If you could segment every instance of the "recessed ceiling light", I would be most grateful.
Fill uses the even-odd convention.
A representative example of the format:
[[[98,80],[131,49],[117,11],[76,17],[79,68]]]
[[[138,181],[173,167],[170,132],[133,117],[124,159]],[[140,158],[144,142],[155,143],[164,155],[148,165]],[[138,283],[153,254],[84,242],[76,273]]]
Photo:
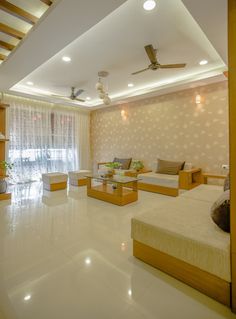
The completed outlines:
[[[200,65],[204,65],[208,64],[208,61],[207,60],[203,60],[199,62]]]
[[[129,87],[134,87],[134,84],[133,83],[129,83],[128,86]]]
[[[91,99],[91,97],[86,97],[86,100],[90,101]]]
[[[29,301],[31,299],[31,295],[27,295],[24,297],[24,301]]]
[[[71,58],[67,56],[63,56],[62,59],[64,62],[70,62],[71,60]]]
[[[35,84],[31,81],[29,81],[28,80],[27,85],[29,85],[33,86]]]
[[[154,9],[156,6],[156,2],[153,0],[148,0],[144,2],[143,7],[146,11],[150,11]]]
[[[85,259],[85,264],[90,265],[91,263],[91,259],[89,257]]]

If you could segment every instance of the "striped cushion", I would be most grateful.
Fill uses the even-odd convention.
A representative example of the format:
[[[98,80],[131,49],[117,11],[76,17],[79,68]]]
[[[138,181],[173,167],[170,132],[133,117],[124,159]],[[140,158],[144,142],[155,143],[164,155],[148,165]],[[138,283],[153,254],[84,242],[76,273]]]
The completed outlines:
[[[167,161],[159,159],[158,160],[158,164],[156,173],[164,174],[175,175],[179,174],[179,171],[183,169],[185,164],[185,162],[177,162]]]

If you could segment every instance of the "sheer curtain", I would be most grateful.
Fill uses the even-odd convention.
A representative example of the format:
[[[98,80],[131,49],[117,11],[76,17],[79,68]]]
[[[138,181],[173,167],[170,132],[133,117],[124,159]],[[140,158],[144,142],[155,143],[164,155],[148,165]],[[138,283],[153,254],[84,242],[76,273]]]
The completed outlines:
[[[21,183],[41,180],[41,173],[58,171],[65,172],[72,170],[76,170],[81,167],[80,163],[85,157],[84,166],[90,166],[89,159],[89,114],[81,114],[76,110],[69,108],[54,107],[53,104],[6,95],[4,100],[10,104],[8,117],[9,121],[9,135],[10,139],[8,156],[10,161],[15,164],[11,174],[11,181],[14,183]]]

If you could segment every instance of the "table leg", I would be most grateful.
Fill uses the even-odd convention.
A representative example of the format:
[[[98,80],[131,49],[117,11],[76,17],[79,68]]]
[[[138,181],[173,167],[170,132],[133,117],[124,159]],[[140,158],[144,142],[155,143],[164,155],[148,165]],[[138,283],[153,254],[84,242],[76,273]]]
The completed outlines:
[[[123,193],[123,185],[119,183],[117,183],[117,195],[120,197],[122,197]]]
[[[136,192],[137,192],[138,188],[138,186],[137,181],[134,181],[132,187],[133,191]]]

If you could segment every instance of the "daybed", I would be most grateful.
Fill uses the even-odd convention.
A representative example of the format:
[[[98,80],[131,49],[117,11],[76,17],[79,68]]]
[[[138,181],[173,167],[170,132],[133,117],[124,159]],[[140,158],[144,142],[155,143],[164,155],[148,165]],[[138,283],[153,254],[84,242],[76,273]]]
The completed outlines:
[[[212,220],[210,214],[210,209],[213,203],[223,191],[221,186],[201,185],[196,188],[187,192],[172,200],[138,217],[132,219],[131,234],[133,241],[133,255],[147,263],[173,276],[226,305],[230,306],[230,284],[231,280],[230,259],[230,235],[221,230]]]

